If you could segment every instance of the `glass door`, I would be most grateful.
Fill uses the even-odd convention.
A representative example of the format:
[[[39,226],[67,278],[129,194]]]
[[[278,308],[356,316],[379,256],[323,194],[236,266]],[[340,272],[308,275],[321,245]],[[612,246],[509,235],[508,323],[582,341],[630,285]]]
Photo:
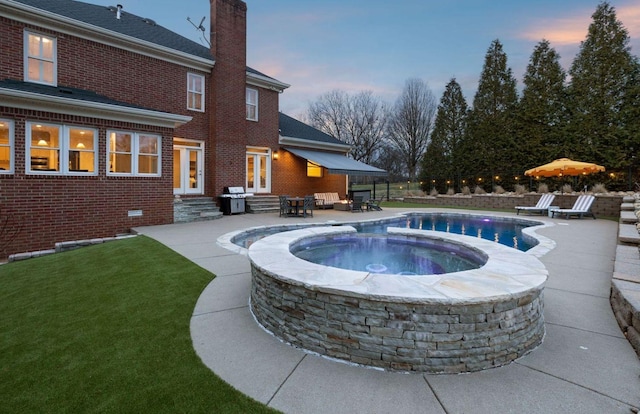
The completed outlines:
[[[203,194],[203,184],[204,180],[203,163],[203,143],[174,139],[174,147],[173,151],[174,155],[173,166],[173,170],[174,194]]]
[[[246,192],[251,193],[270,193],[271,189],[271,170],[270,149],[266,148],[248,148],[246,158]]]

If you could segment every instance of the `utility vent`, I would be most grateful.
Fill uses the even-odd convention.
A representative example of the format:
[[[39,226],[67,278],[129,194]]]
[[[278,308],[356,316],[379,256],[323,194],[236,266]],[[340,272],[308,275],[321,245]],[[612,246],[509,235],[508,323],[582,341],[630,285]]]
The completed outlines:
[[[59,88],[59,92],[67,94],[73,94],[73,91],[71,89],[65,88]]]
[[[152,26],[156,26],[157,25],[155,21],[149,18],[144,18],[143,21],[148,24]]]
[[[129,210],[128,213],[128,217],[139,217],[143,216],[143,211],[141,210]]]

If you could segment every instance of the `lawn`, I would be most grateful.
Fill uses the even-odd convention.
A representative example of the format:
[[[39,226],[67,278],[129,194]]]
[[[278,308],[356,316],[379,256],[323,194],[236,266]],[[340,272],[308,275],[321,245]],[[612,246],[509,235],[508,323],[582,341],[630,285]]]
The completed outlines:
[[[198,296],[215,276],[151,239],[141,236],[0,266],[0,411],[9,413],[76,412],[124,413],[129,412],[177,413],[274,413],[274,411],[233,389],[204,366],[193,349],[189,329],[190,318]]]

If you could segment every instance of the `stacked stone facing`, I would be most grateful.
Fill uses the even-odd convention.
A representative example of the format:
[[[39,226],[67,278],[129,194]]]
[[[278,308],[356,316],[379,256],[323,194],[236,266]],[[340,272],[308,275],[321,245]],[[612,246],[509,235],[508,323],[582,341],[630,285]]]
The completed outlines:
[[[522,356],[540,344],[544,334],[542,288],[498,302],[474,302],[443,305],[417,302],[387,302],[318,291],[277,280],[254,267],[251,300],[252,311],[257,320],[268,330],[292,345],[323,355],[348,361],[353,363],[397,371],[418,371],[434,373],[454,373],[476,371],[506,364]]]

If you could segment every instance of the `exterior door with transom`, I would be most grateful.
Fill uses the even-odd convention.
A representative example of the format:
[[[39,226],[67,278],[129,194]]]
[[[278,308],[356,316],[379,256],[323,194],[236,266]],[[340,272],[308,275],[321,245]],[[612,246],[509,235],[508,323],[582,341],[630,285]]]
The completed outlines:
[[[173,154],[173,172],[174,194],[203,194],[203,184],[204,180],[203,163],[203,149],[204,143],[200,141],[194,141],[174,139]]]
[[[249,147],[247,148],[246,161],[246,192],[251,193],[271,193],[271,152],[269,148],[259,148]]]

